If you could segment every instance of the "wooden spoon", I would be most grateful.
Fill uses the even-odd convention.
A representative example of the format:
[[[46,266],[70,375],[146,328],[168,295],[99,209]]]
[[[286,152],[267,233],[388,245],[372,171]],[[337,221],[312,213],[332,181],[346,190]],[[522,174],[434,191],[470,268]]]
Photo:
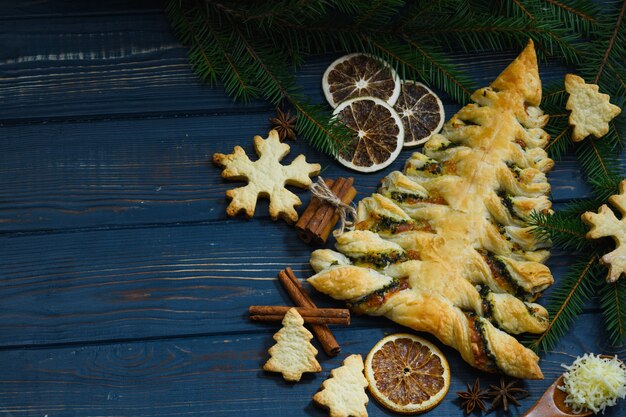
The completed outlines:
[[[563,384],[563,375],[561,375],[546,391],[543,395],[522,417],[548,417],[587,416],[591,415],[593,411],[584,411],[576,415],[569,406],[564,403],[567,394],[556,387]]]

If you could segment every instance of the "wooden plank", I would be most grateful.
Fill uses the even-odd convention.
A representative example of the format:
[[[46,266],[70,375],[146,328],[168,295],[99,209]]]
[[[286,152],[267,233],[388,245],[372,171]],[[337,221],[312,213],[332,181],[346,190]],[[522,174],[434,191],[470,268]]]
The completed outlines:
[[[213,152],[230,153],[236,144],[240,144],[250,156],[255,155],[251,139],[256,133],[265,135],[270,126],[268,120],[270,111],[244,115],[216,115],[203,117],[100,121],[88,123],[66,123],[4,127],[0,154],[0,232],[8,232],[92,227],[96,228],[163,223],[198,222],[225,219],[226,190],[243,184],[222,180],[220,169],[211,163]],[[302,140],[290,143],[293,151],[284,159],[287,164],[298,154],[305,153],[308,161],[321,163],[324,177],[354,176],[359,199],[375,191],[384,175],[394,169],[400,169],[414,150],[405,150],[388,169],[375,174],[359,174],[344,168],[336,162],[316,151]],[[576,161],[571,157],[557,163],[556,168],[549,174],[555,202],[589,196],[589,188],[583,181]],[[267,216],[267,201],[258,204],[257,218]],[[292,188],[305,204],[309,198],[308,191]]]
[[[191,111],[204,113],[215,109],[241,111],[247,108],[270,107],[258,100],[248,106],[236,103],[221,90],[203,86],[191,71],[186,57],[187,51],[172,36],[168,19],[164,13],[124,14],[113,17],[99,14],[77,18],[64,16],[26,20],[10,19],[2,22],[3,28],[0,39],[4,46],[0,51],[0,119],[28,121],[56,118],[97,118],[105,115],[161,113],[176,111],[179,115]]]
[[[256,221],[237,220],[214,222],[194,226],[118,229],[48,234],[16,235],[0,237],[0,245],[3,261],[0,265],[0,297],[2,304],[0,311],[0,346],[16,346],[206,334],[257,331],[259,324],[248,321],[247,310],[250,305],[291,305],[289,298],[276,281],[277,272],[290,265],[300,279],[313,275],[308,263],[312,247],[298,240],[294,229],[283,222],[275,222],[265,219]],[[562,276],[572,255],[556,252],[549,262],[555,276]],[[343,304],[310,290],[320,307],[343,307]],[[353,326],[363,325],[365,318],[353,317]]]
[[[135,0],[131,2],[124,0],[110,0],[106,2],[96,2],[84,1],[78,2],[70,0],[24,0],[17,2],[5,0],[0,2],[0,20],[31,19],[29,18],[38,17],[47,19],[52,17],[65,16],[78,16],[83,17],[88,16],[99,15],[130,14],[139,12],[146,14],[150,12],[161,12],[162,5],[149,0]]]
[[[87,120],[109,117],[125,117],[129,115],[200,114],[229,111],[234,112],[272,108],[264,100],[257,100],[248,104],[236,103],[218,87],[212,89],[200,83],[190,69],[186,56],[187,50],[179,44],[172,34],[167,16],[157,8],[142,10],[146,5],[142,2],[129,12],[120,13],[120,3],[113,4],[107,15],[107,8],[87,7],[71,10],[65,1],[56,6],[53,2],[32,2],[24,4],[15,1],[16,6],[2,5],[0,17],[2,24],[0,58],[0,124],[27,123],[54,119]],[[477,86],[487,85],[516,55],[512,52],[503,53],[451,54],[456,65],[472,74]],[[298,83],[312,102],[325,102],[321,90],[321,74],[337,54],[309,58],[298,74]],[[541,67],[543,81],[562,77],[564,69],[552,64]],[[444,100],[448,105],[453,103],[443,95]]]
[[[271,336],[278,326],[267,326],[262,333],[229,335],[111,344],[0,351],[0,412],[10,416],[78,415],[83,416],[194,416],[199,415],[224,416],[236,414],[242,416],[328,416],[326,412],[313,405],[310,399],[333,368],[338,367],[348,354],[360,354],[364,357],[378,339],[405,329],[389,324],[365,329],[336,329],[336,336],[344,349],[337,358],[328,358],[322,352],[317,356],[324,370],[318,374],[305,374],[299,383],[285,383],[280,375],[262,371],[261,367],[268,357],[266,351],[274,343]],[[525,381],[521,385],[530,391],[531,396],[523,400],[520,407],[512,406],[509,415],[518,416],[532,405],[550,383],[562,372],[561,363],[571,363],[575,356],[588,351],[605,352],[601,327],[595,315],[580,318],[576,331],[564,338],[557,352],[543,356],[541,364],[546,379],[542,381]],[[482,386],[497,383],[497,378],[475,370],[464,363],[453,349],[442,347],[450,364],[452,379],[448,394],[440,405],[428,413],[429,417],[444,417],[461,415],[456,393],[480,376]],[[370,417],[391,415],[371,399],[367,408]],[[623,401],[606,412],[605,417],[624,416],[626,405]],[[622,357],[626,352],[623,348],[619,353]]]

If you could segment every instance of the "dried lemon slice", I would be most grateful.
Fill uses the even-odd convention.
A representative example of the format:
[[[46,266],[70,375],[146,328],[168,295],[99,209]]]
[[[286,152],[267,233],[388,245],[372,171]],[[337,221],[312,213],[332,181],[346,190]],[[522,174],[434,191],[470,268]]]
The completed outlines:
[[[336,107],[342,102],[352,98],[368,96],[379,98],[393,106],[396,102],[400,94],[401,84],[396,72],[385,62],[371,55],[360,53],[355,53],[344,56],[334,61],[326,70],[322,79],[322,87],[327,100],[332,107]]]
[[[337,158],[339,162],[348,167],[361,172],[373,172],[384,168],[396,159],[402,149],[404,138],[404,129],[399,116],[387,103],[380,99],[371,97],[361,97],[342,102],[335,110],[333,114],[353,132],[353,140],[339,151]]]
[[[415,146],[424,143],[434,134],[439,132],[444,124],[445,114],[443,104],[437,95],[431,90],[423,84],[415,81],[405,81],[402,85],[402,90],[394,108],[401,118],[404,126],[405,131],[404,146],[409,147]]]
[[[387,336],[378,342],[368,354],[365,363],[365,375],[369,383],[369,390],[376,400],[385,407],[398,413],[407,414],[420,413],[431,409],[444,399],[450,385],[450,370],[447,361],[439,349],[427,341],[414,335],[401,333]]]

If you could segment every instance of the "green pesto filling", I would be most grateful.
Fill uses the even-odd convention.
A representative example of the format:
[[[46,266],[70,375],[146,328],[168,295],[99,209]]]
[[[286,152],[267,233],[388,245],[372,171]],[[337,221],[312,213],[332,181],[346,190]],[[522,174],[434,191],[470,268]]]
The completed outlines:
[[[525,298],[532,295],[524,290],[512,277],[505,264],[500,260],[491,252],[488,252],[484,254],[487,259],[489,263],[495,267],[496,271],[513,289],[515,297]]]
[[[358,257],[350,258],[354,264],[364,263],[371,264],[379,268],[383,268],[391,264],[407,261],[409,257],[403,252],[390,251],[392,252],[376,253],[368,254],[362,257]]]
[[[486,335],[485,325],[479,318],[475,318],[474,323],[475,327],[478,331],[481,337],[485,351],[485,354],[489,360],[490,363],[487,365],[497,371],[498,369],[496,358],[495,354],[491,350],[489,346],[488,339]]]
[[[519,180],[521,173],[521,168],[512,162],[507,162],[506,164],[507,166],[515,176],[517,180],[518,179]]]
[[[412,220],[399,220],[386,216],[380,216],[380,217],[373,227],[369,229],[374,233],[383,232],[387,232],[396,233],[397,227],[401,226],[414,223]]]
[[[394,191],[390,192],[390,198],[393,200],[401,203],[406,201],[407,200],[414,200],[418,201],[420,200],[424,200],[424,197],[421,196],[417,194],[413,194],[404,192],[403,192]]]
[[[538,319],[544,320],[544,318],[542,317],[538,317],[537,315],[537,311],[527,303],[525,301],[524,304],[527,310],[531,317],[540,318]]]
[[[460,144],[452,142],[450,142],[446,144],[442,143],[439,147],[434,150],[436,151],[442,151],[459,146],[460,146]]]
[[[385,286],[373,292],[363,296],[359,298],[354,301],[349,301],[346,303],[349,308],[352,309],[356,308],[370,300],[376,297],[383,297],[389,292],[396,288],[400,285],[400,281],[394,278],[393,281]]]
[[[420,169],[434,175],[440,175],[442,172],[441,166],[436,162],[428,162]]]
[[[493,318],[493,306],[492,302],[488,299],[488,295],[492,292],[491,291],[488,286],[484,285],[481,289],[479,293],[481,297],[482,303],[483,317],[490,320]]]
[[[524,217],[519,216],[514,209],[513,203],[510,195],[508,195],[505,191],[501,190],[497,194],[500,199],[501,199],[502,203],[513,217],[523,221],[525,221]]]

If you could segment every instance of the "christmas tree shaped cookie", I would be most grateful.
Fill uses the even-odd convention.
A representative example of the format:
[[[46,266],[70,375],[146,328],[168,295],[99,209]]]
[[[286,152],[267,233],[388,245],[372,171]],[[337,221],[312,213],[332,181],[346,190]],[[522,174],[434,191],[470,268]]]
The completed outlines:
[[[291,308],[286,314],[282,322],[283,327],[274,335],[274,339],[277,343],[269,349],[270,358],[265,364],[262,369],[273,372],[280,372],[285,380],[296,382],[301,379],[302,373],[307,372],[321,372],[321,367],[315,357],[319,351],[309,342],[314,337],[304,326],[304,321],[301,316],[295,308]]]
[[[321,390],[314,395],[313,399],[316,403],[329,409],[331,417],[368,417],[366,406],[369,398],[365,392],[368,382],[363,374],[364,364],[361,355],[351,355],[345,359],[342,366],[331,371],[330,377],[323,382]]]
[[[610,96],[599,92],[599,86],[594,84],[586,84],[584,80],[580,77],[572,74],[565,75],[565,89],[570,95],[566,104],[566,108],[571,111],[569,118],[569,123],[574,127],[572,137],[573,140],[577,142],[582,140],[591,135],[599,138],[608,133],[609,127],[608,123],[622,111],[619,107],[609,102]]]

